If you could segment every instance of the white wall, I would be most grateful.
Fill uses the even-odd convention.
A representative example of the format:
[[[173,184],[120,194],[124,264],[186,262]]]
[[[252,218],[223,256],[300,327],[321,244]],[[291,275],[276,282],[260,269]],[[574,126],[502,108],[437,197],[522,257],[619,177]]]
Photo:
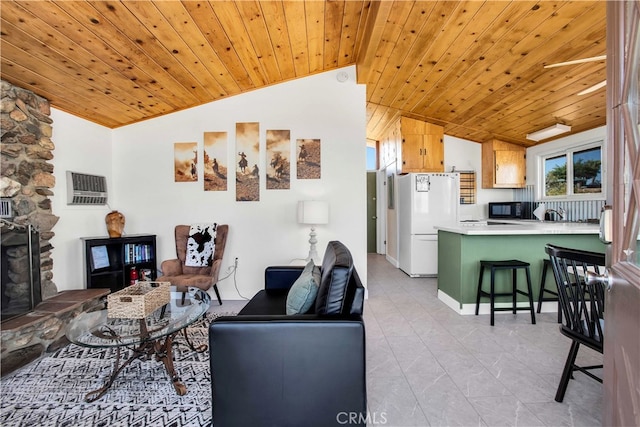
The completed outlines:
[[[320,257],[328,240],[340,240],[350,248],[361,279],[366,283],[366,87],[355,84],[355,66],[339,70],[349,72],[350,79],[344,83],[337,82],[335,71],[315,75],[247,93],[111,131],[111,153],[88,153],[75,159],[75,164],[87,164],[103,162],[112,164],[110,205],[126,216],[125,234],[157,234],[159,260],[175,257],[173,230],[175,225],[202,222],[228,223],[230,228],[223,267],[223,274],[238,256],[237,287],[243,296],[250,297],[263,287],[264,268],[269,265],[284,264],[307,255],[309,228],[296,224],[296,205],[298,200],[315,198],[328,201],[330,206],[330,224],[317,227]],[[197,183],[175,183],[173,176],[173,143],[178,142],[197,142],[201,154],[204,131],[227,131],[229,140],[227,162],[231,171],[236,165],[235,122],[260,122],[261,185],[259,202],[236,202],[234,173],[230,173],[227,192],[204,192],[202,175]],[[290,129],[292,142],[299,138],[320,138],[322,149],[322,178],[318,180],[296,180],[294,162],[290,190],[265,190],[265,135],[267,129]],[[105,235],[104,219],[107,209],[87,209],[85,221],[102,224],[97,233],[87,227],[72,232],[65,229],[59,241],[76,241],[87,233]],[[54,280],[60,289],[82,288],[81,262],[71,271],[58,273],[60,255],[55,248]],[[218,284],[224,300],[239,298],[231,278]],[[66,132],[53,123],[57,133],[56,144],[65,144]],[[64,181],[58,180],[55,194],[67,194],[60,186]],[[87,166],[84,171],[96,174],[98,169]],[[84,138],[89,146],[93,138],[87,133]],[[61,277],[74,280],[68,284],[61,281]],[[62,266],[72,270],[71,262]],[[296,151],[292,146],[292,159]]]
[[[470,170],[476,172],[476,183],[477,195],[475,204],[465,205],[460,205],[460,220],[477,219],[484,219],[488,217],[488,203],[499,201],[510,201],[514,200],[513,189],[482,189],[482,171],[481,144],[447,135],[444,135],[444,161],[445,171],[450,172],[454,166],[456,170]]]
[[[56,181],[52,198],[52,213],[60,218],[53,230],[55,236],[50,240],[54,248],[52,252],[53,266],[53,280],[59,290],[80,289],[85,286],[83,275],[83,247],[80,237],[106,236],[105,216],[110,210],[105,206],[83,206],[67,205],[66,171],[94,174],[106,177],[108,190],[112,195],[115,191],[112,178],[112,149],[111,140],[112,132],[109,128],[103,127],[56,109],[52,107],[51,113],[53,131],[52,140],[55,144],[54,157],[51,162],[54,166],[54,174]]]

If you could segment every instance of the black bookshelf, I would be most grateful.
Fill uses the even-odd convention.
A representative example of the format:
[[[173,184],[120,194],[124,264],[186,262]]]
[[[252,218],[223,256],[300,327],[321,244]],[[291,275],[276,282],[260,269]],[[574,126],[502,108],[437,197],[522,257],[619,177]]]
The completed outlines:
[[[99,237],[92,237],[82,238],[84,249],[84,262],[85,282],[87,288],[109,288],[113,292],[120,290],[130,284],[130,273],[132,266],[137,269],[139,276],[141,270],[150,270],[150,280],[155,280],[157,272],[156,253],[156,235],[131,235],[119,238]]]

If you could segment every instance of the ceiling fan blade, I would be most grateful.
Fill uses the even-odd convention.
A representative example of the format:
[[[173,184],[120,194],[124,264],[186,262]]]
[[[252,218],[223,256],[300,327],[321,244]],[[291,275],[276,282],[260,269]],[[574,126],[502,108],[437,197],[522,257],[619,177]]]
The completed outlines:
[[[591,93],[605,86],[606,84],[606,80],[605,80],[578,93],[577,95],[579,96]]]
[[[583,63],[601,61],[606,59],[606,54],[601,56],[592,57],[588,58],[584,58],[570,61],[552,64],[546,65],[545,64],[544,68],[552,68],[569,65],[579,64]]]

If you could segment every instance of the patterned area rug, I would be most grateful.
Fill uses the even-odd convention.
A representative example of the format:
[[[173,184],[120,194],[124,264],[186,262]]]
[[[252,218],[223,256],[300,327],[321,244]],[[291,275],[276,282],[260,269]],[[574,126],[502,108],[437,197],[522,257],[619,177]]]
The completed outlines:
[[[0,379],[0,425],[7,426],[160,426],[210,426],[212,417],[211,384],[208,350],[202,353],[193,352],[186,343],[182,334],[178,334],[173,345],[175,369],[188,390],[185,396],[177,395],[162,363],[154,359],[133,361],[121,372],[105,395],[90,404],[84,401],[85,394],[101,387],[112,372],[115,349],[92,349],[71,344],[24,367]],[[200,320],[187,330],[191,342],[196,346],[208,343],[208,325],[215,315],[208,315],[207,319]]]

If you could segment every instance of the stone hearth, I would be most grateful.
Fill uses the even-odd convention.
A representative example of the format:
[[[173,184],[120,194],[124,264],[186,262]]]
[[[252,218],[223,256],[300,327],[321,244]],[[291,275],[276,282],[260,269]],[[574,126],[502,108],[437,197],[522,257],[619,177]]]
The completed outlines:
[[[5,375],[23,366],[44,354],[54,351],[69,343],[65,335],[66,327],[70,320],[82,312],[105,308],[105,296],[109,293],[109,289],[88,289],[86,290],[77,290],[63,291],[39,304],[31,313],[17,317],[2,323],[1,340],[1,375]]]

